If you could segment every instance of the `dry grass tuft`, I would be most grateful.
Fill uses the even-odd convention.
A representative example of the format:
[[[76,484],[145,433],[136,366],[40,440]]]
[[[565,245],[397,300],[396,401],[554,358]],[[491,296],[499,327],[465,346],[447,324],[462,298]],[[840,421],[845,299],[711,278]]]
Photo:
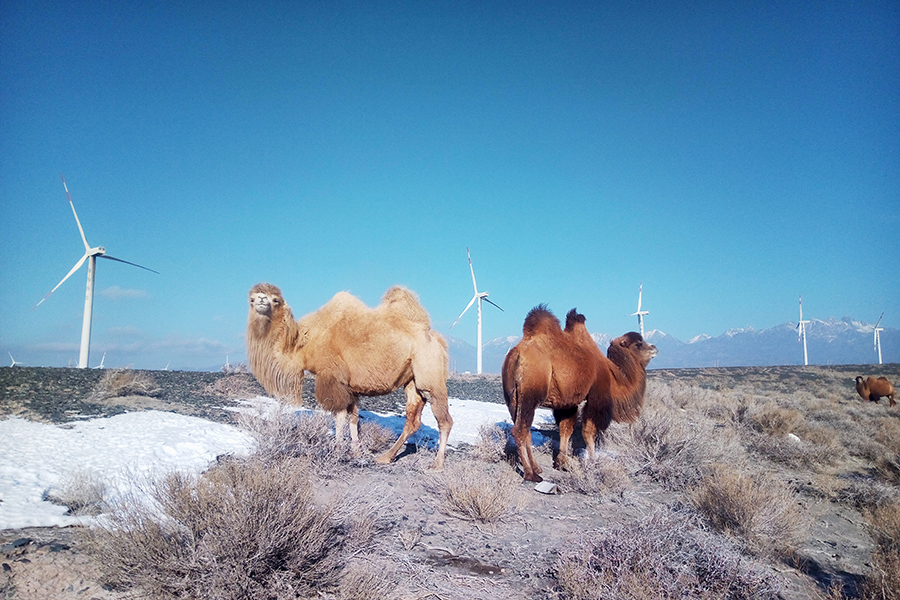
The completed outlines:
[[[517,459],[516,449],[509,432],[509,428],[505,428],[496,424],[481,424],[478,429],[478,438],[473,446],[472,455],[478,460],[493,463],[505,462],[514,464]]]
[[[229,374],[219,378],[213,383],[207,385],[204,389],[204,394],[214,396],[220,396],[230,400],[243,399],[250,399],[265,394],[265,392],[252,375],[245,371],[230,371]]]
[[[106,371],[92,393],[91,398],[97,400],[134,395],[145,396],[153,396],[159,392],[160,388],[150,376],[142,372],[129,369],[112,369]]]
[[[708,475],[691,497],[694,504],[716,530],[728,533],[741,538],[750,548],[759,553],[770,551],[780,553],[792,551],[805,533],[806,522],[791,491],[785,484],[771,476],[765,474],[753,477],[727,465],[718,464],[711,467]]]
[[[863,583],[863,593],[862,597],[866,600],[895,600],[900,599],[900,502],[870,510],[866,512],[869,529],[876,546],[871,559],[871,568]]]
[[[758,432],[777,437],[784,437],[793,432],[803,423],[804,417],[798,410],[784,408],[773,402],[769,402],[761,406],[751,408],[744,416],[745,422]]]
[[[172,473],[151,487],[153,507],[134,499],[113,513],[90,533],[88,548],[98,558],[108,583],[153,598],[237,599],[242,598],[292,598],[337,585],[341,567],[340,549],[344,541],[346,526],[333,520],[333,509],[316,501],[308,481],[309,461],[294,459],[271,464],[254,458],[246,461],[227,461],[196,477]]]
[[[462,520],[486,523],[493,523],[516,513],[524,500],[520,490],[521,479],[514,471],[502,465],[486,465],[480,462],[468,460],[455,462],[446,468],[442,474],[433,476],[433,487],[441,499],[440,508],[444,513]]]
[[[706,534],[689,517],[670,513],[661,508],[638,521],[625,525],[585,533],[582,542],[564,553],[556,563],[554,571],[558,590],[563,598],[575,600],[593,600],[599,598],[612,598],[626,600],[664,600],[690,597],[703,600],[740,599],[772,599],[780,597],[777,582],[765,570],[742,557],[739,550],[723,538]]]
[[[50,490],[44,494],[43,499],[57,505],[68,506],[68,514],[74,516],[95,516],[100,514],[108,508],[105,498],[108,488],[106,483],[94,472],[87,470],[76,470],[62,478],[58,487]]]
[[[566,466],[566,470],[557,477],[559,484],[565,492],[577,492],[589,495],[615,495],[621,497],[631,486],[631,481],[625,467],[618,461],[611,457],[604,454],[599,454],[592,460],[586,456],[580,459],[571,459]]]

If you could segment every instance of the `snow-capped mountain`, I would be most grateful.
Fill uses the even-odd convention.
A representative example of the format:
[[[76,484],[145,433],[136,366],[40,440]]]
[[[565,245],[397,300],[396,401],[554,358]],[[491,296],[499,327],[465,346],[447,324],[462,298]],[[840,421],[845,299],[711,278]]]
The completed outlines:
[[[646,331],[645,338],[659,348],[660,354],[650,363],[649,368],[680,368],[701,367],[803,365],[803,345],[799,340],[796,322],[788,322],[768,329],[759,330],[749,327],[731,329],[716,337],[703,334],[684,342],[659,330]],[[809,364],[877,364],[877,353],[873,347],[873,324],[861,322],[848,317],[841,319],[832,317],[824,320],[812,318],[806,328]],[[506,354],[519,340],[520,336],[511,336],[488,341],[483,348],[483,370],[487,373],[499,373]],[[451,372],[475,372],[475,349],[471,344],[449,337]],[[884,363],[900,363],[900,330],[886,327],[881,334],[882,358]],[[595,332],[592,336],[604,352],[613,336]]]

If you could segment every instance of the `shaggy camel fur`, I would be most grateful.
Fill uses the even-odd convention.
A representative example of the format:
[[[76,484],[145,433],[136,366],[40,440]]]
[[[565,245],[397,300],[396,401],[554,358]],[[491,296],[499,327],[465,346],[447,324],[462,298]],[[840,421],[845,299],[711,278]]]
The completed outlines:
[[[596,432],[605,430],[613,420],[620,422],[633,422],[640,416],[646,385],[646,365],[658,352],[655,346],[644,341],[639,333],[630,332],[610,342],[608,356],[604,356],[588,332],[584,317],[573,309],[568,313],[565,330],[561,329],[559,320],[542,304],[529,311],[523,326],[523,338],[505,357],[502,374],[504,396],[514,424],[512,432],[516,442],[525,480],[539,482],[541,470],[533,456],[530,431],[536,408],[540,406],[551,407],[560,430],[560,450],[553,467],[562,469],[569,456],[569,444],[578,416],[579,403],[586,401],[582,414],[582,429],[589,456],[594,456]]]
[[[881,397],[887,397],[889,401],[889,407],[895,406],[894,395],[894,388],[890,381],[884,377],[880,377],[876,378],[871,376],[865,379],[861,376],[855,378],[856,384],[856,389],[858,393],[863,399],[878,403]]]
[[[433,468],[442,469],[447,442],[453,421],[449,413],[446,383],[448,376],[448,355],[445,339],[430,328],[430,319],[413,292],[401,287],[393,287],[386,292],[379,306],[371,309],[349,293],[340,292],[320,309],[295,321],[278,288],[271,284],[259,283],[250,290],[247,341],[249,364],[254,375],[267,391],[277,398],[300,404],[305,370],[316,375],[315,394],[317,403],[334,414],[336,437],[339,442],[343,437],[344,424],[349,419],[350,436],[354,446],[358,445],[358,405],[360,396],[384,395],[404,385],[406,396],[406,422],[402,433],[392,447],[376,458],[377,463],[390,463],[412,433],[419,429],[427,394],[439,428],[439,446]]]

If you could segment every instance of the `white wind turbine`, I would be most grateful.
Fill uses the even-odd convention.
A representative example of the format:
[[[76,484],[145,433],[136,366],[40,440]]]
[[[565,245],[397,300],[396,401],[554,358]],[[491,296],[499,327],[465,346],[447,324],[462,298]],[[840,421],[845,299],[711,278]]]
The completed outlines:
[[[12,353],[8,351],[8,353],[12,362],[11,363],[10,367],[14,367],[22,363],[15,361],[15,360],[11,354]]]
[[[649,311],[641,311],[642,297],[642,282],[639,289],[639,297],[637,311],[628,316],[637,316],[641,335],[643,338],[644,334],[643,317],[649,315]]]
[[[469,250],[467,246],[467,253],[473,281],[474,295],[468,304],[451,326],[451,328],[456,324],[477,299],[478,303],[477,344],[477,373],[482,374],[482,300],[483,300],[493,305],[502,311],[503,309],[493,302],[488,299],[488,293],[478,291]]]
[[[799,299],[799,309],[800,319],[798,325],[798,342],[802,340],[803,344],[804,356],[804,365],[808,365],[807,345],[806,338],[806,330],[805,325],[811,321],[805,320],[804,322],[802,312],[802,295]]]
[[[141,268],[158,274],[158,272],[134,263],[106,255],[104,247],[100,246],[92,248],[88,243],[63,176],[61,175],[67,198],[72,209],[86,252],[64,278],[42,299],[35,305],[35,309],[54,292],[87,260],[88,264],[86,292],[81,343],[78,367],[85,369],[88,365],[94,285],[96,260],[97,257],[113,260]]]
[[[879,364],[882,364],[882,356],[880,340],[880,333],[884,329],[878,327],[883,317],[883,312],[874,326],[874,345],[877,350]]]

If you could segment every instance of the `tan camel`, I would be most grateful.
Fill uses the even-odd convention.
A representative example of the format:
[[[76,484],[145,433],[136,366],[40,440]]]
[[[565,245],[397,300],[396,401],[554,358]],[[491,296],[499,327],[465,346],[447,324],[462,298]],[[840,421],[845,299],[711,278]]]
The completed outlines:
[[[866,400],[878,403],[881,397],[887,397],[889,402],[889,406],[893,407],[896,403],[894,399],[894,388],[890,381],[884,377],[880,377],[876,378],[871,376],[865,379],[861,376],[855,378],[856,384],[856,389],[861,398]]]
[[[579,404],[586,401],[583,411],[583,432],[589,456],[594,457],[596,431],[604,431],[613,419],[619,422],[632,422],[640,416],[646,384],[646,366],[658,352],[655,346],[644,341],[639,333],[630,332],[610,342],[608,356],[604,356],[586,329],[584,316],[572,310],[568,313],[565,331],[560,326],[559,320],[542,304],[529,311],[523,326],[523,338],[505,357],[502,374],[504,395],[514,424],[512,432],[517,445],[525,480],[539,482],[541,470],[533,455],[530,432],[536,408],[542,406],[551,408],[560,429],[560,450],[553,467],[562,468],[569,457],[569,444],[578,415]]]
[[[349,420],[350,437],[355,447],[358,443],[358,405],[360,396],[384,395],[404,385],[406,396],[406,422],[402,433],[392,447],[375,459],[382,464],[390,463],[411,434],[418,430],[427,396],[439,428],[439,446],[433,468],[441,470],[453,421],[449,413],[446,384],[448,373],[447,345],[443,337],[431,329],[428,315],[413,292],[401,287],[393,287],[386,292],[379,307],[370,308],[349,293],[340,292],[318,310],[295,321],[277,286],[261,282],[250,290],[247,341],[248,358],[252,372],[269,394],[299,405],[305,370],[316,375],[315,394],[318,403],[334,414],[336,437],[339,442],[343,437],[344,424]]]

